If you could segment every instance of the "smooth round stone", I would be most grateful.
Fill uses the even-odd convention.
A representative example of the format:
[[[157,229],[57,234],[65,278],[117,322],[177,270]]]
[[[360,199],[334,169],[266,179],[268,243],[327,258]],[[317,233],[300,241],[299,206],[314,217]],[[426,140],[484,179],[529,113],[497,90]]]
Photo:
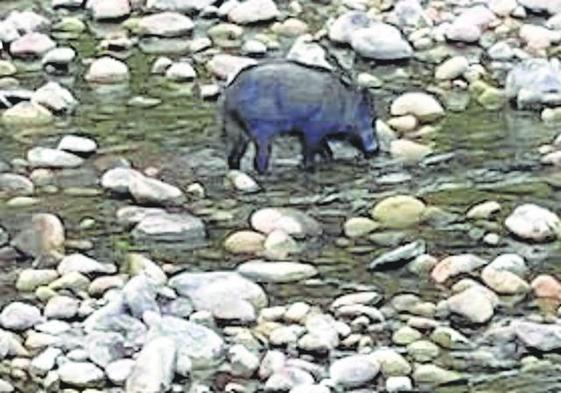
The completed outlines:
[[[363,386],[375,378],[380,369],[379,364],[369,356],[361,355],[355,355],[337,360],[329,367],[329,374],[332,380],[337,384],[345,388],[350,388]]]
[[[14,41],[10,45],[10,53],[15,57],[37,57],[41,56],[52,49],[56,47],[56,44],[49,36],[42,33],[35,32],[31,32]]]
[[[60,141],[57,148],[60,150],[68,151],[69,152],[79,154],[91,154],[95,152],[98,147],[96,141],[90,138],[74,135],[65,135]]]
[[[256,60],[248,57],[229,55],[231,54],[218,54],[213,56],[211,60],[207,64],[207,69],[214,75],[219,78],[227,80],[232,78],[245,67],[256,64]]]
[[[183,36],[189,33],[193,30],[194,24],[190,18],[177,12],[164,12],[147,16],[140,19],[137,26],[139,34],[144,35],[160,37],[176,37]]]
[[[467,58],[463,56],[457,56],[449,59],[437,67],[435,74],[435,78],[442,81],[447,80],[452,80],[457,78],[463,75],[463,73],[467,71],[469,67],[469,62]]]
[[[393,376],[386,379],[386,385],[385,383],[386,391],[389,393],[408,392],[413,390],[412,382],[410,378],[406,376]]]
[[[214,44],[222,48],[233,48],[241,46],[241,39],[243,35],[244,31],[243,27],[230,23],[220,23],[208,29],[207,33],[210,38]]]
[[[105,20],[118,19],[126,16],[130,14],[131,10],[129,0],[112,0],[110,3],[105,0],[88,0],[86,4],[86,8],[90,10],[94,19],[97,20]]]
[[[301,36],[305,34],[309,31],[309,27],[307,23],[299,19],[295,18],[288,18],[282,22],[278,22],[273,25],[271,29],[273,32],[279,35],[289,37],[296,37]]]
[[[44,312],[45,317],[52,319],[72,319],[77,315],[80,302],[76,299],[66,296],[55,296],[48,301],[45,307]]]
[[[505,221],[505,225],[510,232],[523,239],[537,241],[547,241],[555,239],[559,234],[561,226],[561,222],[558,216],[549,210],[534,204],[525,204],[517,207]]]
[[[114,384],[118,386],[123,386],[130,375],[135,364],[135,361],[131,359],[119,359],[108,364],[105,368],[105,372],[109,380]]]
[[[103,174],[101,178],[101,184],[103,188],[116,193],[123,194],[128,194],[130,191],[130,186],[134,179],[144,177],[141,173],[133,169],[127,168],[118,167],[116,168],[110,169]],[[142,208],[136,208],[135,213],[138,213],[138,209]],[[157,212],[153,210],[152,212]],[[138,214],[134,214],[135,216]],[[129,223],[133,223],[132,221]]]
[[[19,250],[25,254],[30,255],[35,257],[40,256],[51,255],[60,253],[64,249],[65,235],[65,229],[60,219],[56,216],[51,214],[41,213],[33,216],[31,220],[31,225],[26,229],[21,232],[13,239],[12,244]]]
[[[237,4],[228,14],[228,19],[237,24],[247,24],[274,19],[278,17],[280,13],[274,1],[272,0],[248,0]]]
[[[290,208],[265,208],[259,210],[252,214],[250,221],[253,228],[260,232],[268,234],[275,230],[279,229],[290,235],[299,238],[310,236],[317,236],[321,234],[322,230],[320,225],[315,219],[303,212]]]
[[[258,368],[260,363],[258,357],[244,346],[240,344],[236,344],[229,349],[228,354],[228,358],[230,362],[231,367],[231,371],[233,375],[245,378],[249,378],[254,375]]]
[[[37,89],[31,98],[31,101],[36,104],[42,105],[48,109],[55,113],[70,113],[78,106],[78,102],[71,92],[56,82],[49,82],[38,89]]]
[[[2,115],[2,120],[6,125],[19,126],[43,126],[49,124],[54,120],[53,115],[47,108],[39,104],[26,101],[23,101],[6,110]]]
[[[288,307],[288,308],[284,314],[284,319],[290,322],[294,322],[301,323],[305,322],[305,319],[308,315],[311,309],[310,305],[304,302],[296,302]]]
[[[197,74],[195,70],[190,63],[186,62],[178,62],[174,63],[166,70],[165,75],[170,80],[178,82],[190,81],[196,78]]]
[[[21,331],[28,329],[43,321],[40,310],[36,307],[26,303],[19,302],[15,302],[7,305],[0,314],[0,324],[5,328],[10,330]]]
[[[35,189],[34,185],[31,180],[24,176],[18,174],[10,173],[2,173],[0,176],[0,192],[5,193],[9,195],[29,195],[33,194]]]
[[[377,203],[371,211],[370,213],[374,219],[385,226],[392,228],[405,228],[417,224],[423,220],[423,214],[426,209],[426,204],[413,196],[405,195],[396,195],[398,196],[389,197]]]
[[[30,165],[34,167],[59,168],[74,168],[83,164],[84,160],[76,155],[60,150],[41,147],[35,147],[28,151],[27,155],[27,159]]]
[[[136,226],[132,232],[133,238],[138,241],[183,242],[189,242],[190,246],[195,246],[206,240],[206,230],[203,221],[199,218],[186,213],[182,214],[166,214],[157,215],[150,215],[145,218]]]
[[[265,248],[264,256],[270,260],[286,260],[292,255],[301,251],[301,247],[297,243],[291,236],[282,230],[274,230],[273,232],[269,233],[264,243],[264,250]]]
[[[392,335],[392,340],[395,344],[402,345],[407,345],[419,340],[422,338],[422,334],[419,331],[408,326],[403,326]]]
[[[352,217],[345,222],[344,227],[344,232],[346,236],[352,239],[357,238],[363,237],[379,228],[380,224],[375,221],[365,217]]]
[[[430,336],[430,340],[444,348],[449,349],[458,349],[458,350],[470,348],[472,345],[468,338],[467,338],[459,332],[451,328],[439,326],[434,329]]]
[[[237,271],[242,275],[257,282],[280,283],[299,281],[313,277],[318,274],[317,269],[311,265],[294,262],[275,262],[253,261],[249,261],[238,266]]]
[[[16,284],[16,288],[20,291],[31,292],[41,286],[46,285],[53,281],[58,277],[58,273],[56,270],[46,269],[24,269],[19,275]]]
[[[232,185],[234,189],[243,193],[253,193],[257,192],[261,190],[261,188],[255,180],[251,177],[245,173],[238,170],[230,170],[227,175],[227,181]],[[201,95],[203,95],[203,91],[201,91]]]
[[[488,322],[494,316],[494,304],[488,295],[481,288],[473,287],[465,290],[451,297],[447,301],[447,305],[452,312],[462,316],[472,323],[479,324]]]
[[[431,276],[437,283],[443,283],[450,278],[455,277],[463,273],[469,273],[489,263],[488,261],[471,254],[462,254],[448,257],[439,262],[432,271]]]
[[[142,176],[132,176],[129,186],[129,190],[135,201],[141,204],[172,205],[179,205],[185,201],[185,196],[182,191],[177,187],[153,178]]]
[[[73,62],[76,56],[76,53],[74,49],[69,47],[62,47],[58,48],[55,48],[46,53],[43,57],[41,61],[43,65],[53,65],[58,66],[71,64]]]
[[[242,45],[241,52],[248,55],[259,56],[264,55],[267,51],[267,46],[263,43],[261,41],[253,40],[248,40]]]
[[[416,367],[413,373],[413,377],[414,381],[418,384],[430,384],[434,386],[453,382],[462,380],[464,377],[459,373],[455,371],[448,370],[435,365],[429,364],[424,365],[420,365]]]
[[[245,230],[236,232],[227,237],[224,243],[224,248],[229,252],[236,254],[254,254],[263,251],[264,249],[265,236],[258,232],[250,231]]]
[[[469,209],[470,210],[466,213],[467,218],[474,219],[478,219],[487,220],[497,213],[501,210],[501,206],[498,202],[494,201],[487,201],[476,205]]]
[[[106,84],[127,82],[129,78],[129,73],[128,66],[122,61],[106,56],[93,61],[88,70],[85,76],[85,80],[92,83]]]
[[[386,348],[376,350],[369,356],[379,363],[381,371],[385,377],[407,375],[411,373],[411,366],[404,357],[397,352],[392,349]]]
[[[413,50],[408,41],[403,38],[399,29],[389,24],[376,22],[372,22],[370,26],[356,31],[351,35],[351,40],[350,44],[355,51],[362,56],[367,58],[379,60],[398,60],[410,58],[413,54]]]
[[[82,388],[89,387],[99,387],[104,382],[105,378],[104,372],[92,363],[86,362],[78,362],[70,361],[61,365],[58,370],[61,381],[69,385]]]
[[[410,93],[406,93],[394,100],[391,106],[390,111],[393,116],[413,115],[422,122],[428,122],[436,120],[444,115],[444,110],[439,102],[432,96],[426,93],[418,92],[414,92]]]
[[[11,62],[6,60],[0,60],[0,77],[4,77],[11,76],[17,73],[17,69],[15,65]]]
[[[499,294],[504,295],[509,295],[524,294],[530,291],[530,285],[516,274],[509,271],[501,270],[497,270],[488,266],[482,271],[482,279],[485,284]]]
[[[432,153],[432,147],[416,142],[406,139],[398,139],[391,142],[390,149],[391,156],[403,162],[412,164],[420,161]]]
[[[420,340],[412,343],[407,346],[407,350],[410,356],[416,361],[421,363],[425,363],[431,361],[439,355],[440,351],[437,345],[427,340]]]

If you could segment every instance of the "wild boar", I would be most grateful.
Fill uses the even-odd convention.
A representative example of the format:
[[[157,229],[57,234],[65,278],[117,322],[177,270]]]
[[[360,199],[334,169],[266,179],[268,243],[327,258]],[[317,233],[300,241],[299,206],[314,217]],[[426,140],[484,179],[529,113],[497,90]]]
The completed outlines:
[[[241,160],[250,141],[254,141],[256,148],[254,167],[261,175],[268,170],[273,138],[280,134],[293,133],[300,135],[303,143],[303,162],[306,169],[313,169],[315,158],[318,154],[325,158],[332,158],[332,153],[327,142],[328,137],[342,136],[363,152],[367,158],[378,152],[378,144],[374,122],[375,112],[372,97],[366,89],[359,89],[327,69],[305,65],[287,60],[265,62],[251,66],[241,71],[226,87],[219,101],[218,114],[229,149],[228,164],[231,169],[239,169]]]

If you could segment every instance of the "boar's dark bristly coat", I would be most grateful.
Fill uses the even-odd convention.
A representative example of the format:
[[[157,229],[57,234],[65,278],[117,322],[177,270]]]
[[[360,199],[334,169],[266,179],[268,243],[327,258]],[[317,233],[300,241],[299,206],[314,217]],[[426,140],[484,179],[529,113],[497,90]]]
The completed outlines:
[[[373,102],[368,91],[345,83],[333,73],[327,70],[282,60],[263,63],[242,70],[225,89],[219,103],[219,114],[230,149],[228,160],[230,169],[239,169],[241,160],[251,140],[256,144],[255,169],[260,173],[265,173],[268,168],[272,142],[275,136],[284,133],[295,133],[301,135],[303,143],[304,166],[309,169],[313,167],[315,156],[331,157],[332,153],[327,142],[328,137],[341,135],[347,139],[367,156],[373,155],[378,149],[378,145],[374,123],[375,117]]]

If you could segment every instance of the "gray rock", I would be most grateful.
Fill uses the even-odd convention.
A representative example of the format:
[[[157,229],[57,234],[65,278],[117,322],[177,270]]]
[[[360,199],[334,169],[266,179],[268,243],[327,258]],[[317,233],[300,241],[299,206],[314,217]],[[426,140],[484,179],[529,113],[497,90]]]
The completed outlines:
[[[392,60],[409,59],[413,54],[413,50],[410,44],[402,36],[400,31],[393,26],[383,23],[373,23],[367,28],[358,30],[351,35],[351,46],[357,53],[364,57],[379,60]]]
[[[518,0],[518,3],[528,9],[534,12],[540,13],[544,11],[550,14],[556,14],[561,12],[561,0]]]
[[[129,191],[135,200],[140,204],[177,205],[185,201],[185,197],[182,191],[178,188],[172,185],[163,182],[159,180],[144,176],[132,176],[129,186]]]
[[[147,0],[146,4],[146,8],[150,10],[165,11],[190,12],[194,10],[196,11],[200,11],[215,3],[216,0]]]
[[[278,8],[273,0],[245,0],[233,8],[228,14],[228,18],[235,23],[240,24],[248,24],[257,22],[266,21],[277,18],[280,14]]]
[[[240,344],[236,344],[229,349],[228,354],[228,358],[230,362],[231,367],[231,371],[233,375],[238,376],[245,378],[250,378],[257,370],[260,364],[259,359],[255,354],[250,351],[244,346]]]
[[[372,357],[364,355],[353,355],[337,360],[330,366],[329,371],[330,378],[337,384],[345,388],[351,388],[363,386],[365,385],[374,379],[380,370],[380,366]]]
[[[558,350],[561,346],[561,326],[554,324],[543,324],[519,320],[512,322],[511,326],[514,330],[516,336],[526,347],[543,352],[549,352]]]
[[[133,359],[120,359],[112,362],[108,364],[105,368],[105,372],[109,380],[114,384],[118,386],[123,386],[130,375],[136,363]]]
[[[406,392],[413,391],[412,381],[411,381],[410,377],[406,376],[393,376],[386,379],[386,391],[389,393]]]
[[[156,301],[157,289],[156,285],[145,275],[141,274],[134,277],[126,284],[123,290],[125,301],[132,315],[141,320],[145,312],[150,311],[159,313],[159,307]]]
[[[15,57],[39,57],[56,47],[56,43],[48,36],[42,33],[32,32],[34,33],[28,33],[10,43],[10,53]]]
[[[138,23],[138,30],[141,35],[155,36],[160,37],[176,37],[183,36],[189,33],[193,30],[194,24],[190,18],[177,12],[164,12],[147,16],[140,19]]]
[[[503,41],[499,41],[488,49],[488,54],[491,59],[499,61],[507,61],[512,59],[516,55],[513,49],[507,42]]]
[[[47,348],[32,359],[29,368],[31,372],[35,375],[43,376],[55,367],[56,361],[58,357],[62,354],[62,350],[58,348]]]
[[[46,318],[53,319],[71,319],[75,317],[78,313],[80,301],[71,297],[58,295],[51,298],[47,303],[44,310],[44,314]]]
[[[58,369],[58,373],[60,377],[61,381],[72,386],[84,388],[91,387],[100,387],[103,383],[105,379],[105,376],[103,371],[93,364],[88,362],[78,362],[70,361],[61,365]]]
[[[191,359],[193,369],[200,370],[215,367],[224,357],[225,344],[222,338],[212,330],[199,324],[170,316],[163,316],[156,325],[152,325],[146,340],[162,336],[172,338],[175,342],[178,358],[188,357]]]
[[[9,239],[9,235],[7,231],[1,226],[0,227],[0,247],[5,245],[8,243]]]
[[[135,178],[142,178],[143,176],[141,173],[133,169],[127,168],[123,168],[120,167],[116,168],[110,169],[103,174],[101,178],[101,184],[103,188],[116,193],[122,194],[126,194],[130,193],[130,186]]]
[[[447,300],[447,304],[450,310],[451,311],[462,316],[471,322],[479,324],[488,322],[494,316],[494,302],[484,290],[476,286],[467,289],[451,297]]]
[[[76,58],[76,53],[74,49],[69,47],[58,47],[60,48],[55,48],[47,52],[43,57],[41,62],[43,66],[51,65],[56,66],[66,66],[72,62]]]
[[[366,13],[362,11],[349,11],[338,17],[329,27],[328,32],[329,39],[338,43],[345,43],[350,44],[353,35],[356,31],[367,28],[374,24],[374,21],[368,17]]]
[[[83,0],[52,0],[52,4],[53,8],[79,8],[83,5]]]
[[[80,136],[76,135],[65,135],[60,141],[58,145],[57,149],[66,151],[77,154],[91,154],[95,152],[98,147],[96,141],[90,138]]]
[[[64,250],[65,234],[65,230],[62,222],[57,216],[50,214],[37,214],[32,217],[31,223],[28,228],[23,230],[15,236],[11,243],[15,247],[26,255],[30,255],[34,257],[58,255]]]
[[[246,262],[238,266],[237,270],[241,275],[257,282],[276,283],[282,283],[298,281],[310,278],[318,274],[317,269],[313,266],[308,264],[293,262],[271,262],[254,260],[256,261],[252,261]]]
[[[166,392],[170,389],[173,378],[177,352],[176,342],[172,339],[167,337],[157,337],[147,342],[144,346],[138,357],[130,375],[126,382],[126,393],[147,392]]]
[[[257,231],[268,234],[275,230],[279,229],[296,238],[302,238],[310,236],[319,236],[322,232],[321,225],[312,217],[305,213],[293,208],[263,208],[253,213],[250,219],[251,225]]]
[[[94,19],[97,20],[108,20],[121,18],[126,16],[130,14],[131,10],[129,0],[114,0],[110,2],[103,0],[88,0],[86,4],[86,8],[90,10]]]
[[[211,60],[208,62],[207,67],[212,74],[222,79],[232,80],[241,70],[248,66],[256,64],[256,60],[248,57],[229,55],[231,54],[218,54],[213,56]]]
[[[20,33],[18,31],[16,26],[12,23],[4,20],[5,21],[0,21],[0,41],[1,41],[8,44],[16,40],[21,37]]]
[[[191,81],[197,77],[197,73],[193,67],[189,62],[183,61],[179,61],[181,62],[174,63],[166,70],[165,74],[168,79],[179,82],[187,81]]]
[[[556,59],[549,60],[536,58],[526,60],[514,66],[507,76],[505,84],[505,93],[508,98],[516,99],[519,109],[526,109],[538,105],[548,104],[555,105],[561,103],[561,63]]]
[[[173,242],[180,242],[187,247],[196,247],[204,243],[206,236],[205,224],[198,218],[187,213],[179,214],[166,214],[150,215],[146,217],[136,226],[132,232],[133,238],[138,241]]]
[[[83,159],[73,154],[63,151],[49,148],[39,147],[35,147],[28,151],[27,155],[27,159],[30,165],[34,167],[59,168],[74,168],[82,165]]]
[[[496,18],[493,12],[483,5],[478,5],[465,9],[447,28],[445,32],[446,37],[450,40],[472,43],[478,41],[481,37],[483,33]]]
[[[36,90],[31,99],[31,101],[43,106],[56,113],[71,112],[75,109],[79,102],[74,97],[71,92],[55,82],[50,82]]]
[[[31,180],[24,176],[18,174],[10,173],[2,173],[0,176],[0,192],[5,193],[9,195],[33,195],[35,187]]]
[[[0,314],[0,324],[5,328],[10,330],[21,331],[26,330],[43,321],[40,310],[36,307],[26,303],[18,302],[14,302],[7,305]]]
[[[268,301],[265,293],[260,286],[236,273],[230,272],[210,272],[208,273],[183,273],[175,276],[169,280],[169,286],[174,289],[181,295],[190,298],[196,309],[210,311],[217,319],[236,320],[247,322],[255,321],[257,310],[267,306]]]
[[[120,83],[128,81],[129,77],[129,71],[126,63],[116,59],[107,56],[94,60],[91,64],[85,76],[85,80],[91,83],[104,84]]]
[[[338,329],[336,322],[332,316],[327,314],[316,314],[309,316],[306,320],[305,325],[308,333],[299,340],[298,345],[302,350],[320,353],[325,353],[330,351],[337,347],[340,343]]]
[[[79,253],[75,253],[64,257],[61,261],[57,268],[58,274],[64,275],[73,272],[78,272],[86,275],[95,274],[111,274],[116,273],[117,269],[115,265],[107,263],[101,263],[91,258]]]
[[[426,250],[426,244],[424,240],[419,240],[399,247],[396,249],[389,252],[385,253],[373,260],[369,266],[370,269],[375,269],[384,268],[390,265],[400,262],[405,262],[413,259],[420,255],[425,254]]]
[[[302,385],[311,385],[315,383],[313,376],[308,372],[296,367],[285,367],[269,377],[265,383],[264,390],[266,392],[288,391],[295,387]]]
[[[24,33],[28,33],[43,30],[48,28],[51,24],[49,20],[45,17],[33,11],[29,10],[22,11],[14,10],[8,16],[5,20],[8,23],[13,25],[19,31]]]
[[[287,54],[286,58],[303,64],[322,67],[331,70],[332,68],[331,64],[327,61],[325,49],[323,48],[317,43],[313,41],[312,37],[305,35],[297,38],[294,42]]]
[[[97,365],[104,368],[105,367],[112,362],[125,356],[127,343],[124,336],[120,333],[108,331],[99,331],[95,332],[89,333],[85,339],[85,348],[87,353],[88,359]]]

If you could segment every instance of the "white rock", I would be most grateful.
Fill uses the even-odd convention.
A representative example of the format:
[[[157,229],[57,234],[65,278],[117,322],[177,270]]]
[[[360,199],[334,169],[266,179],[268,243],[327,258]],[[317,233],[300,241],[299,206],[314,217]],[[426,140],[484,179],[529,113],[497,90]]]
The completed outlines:
[[[337,384],[345,388],[350,388],[363,386],[375,378],[380,369],[379,364],[371,357],[364,355],[353,355],[337,360],[330,366],[329,373],[332,380]]]
[[[31,99],[31,101],[47,108],[56,113],[65,112],[72,112],[79,103],[69,90],[54,82],[50,82],[36,90]]]
[[[104,372],[92,363],[86,362],[78,362],[70,361],[61,365],[58,370],[61,381],[72,386],[85,388],[86,387],[97,387],[101,385],[105,379]]]
[[[129,190],[134,199],[141,204],[158,204],[162,205],[171,204],[181,204],[185,199],[183,192],[178,188],[172,185],[153,178],[147,177],[133,176],[129,185]]]
[[[114,384],[118,386],[124,386],[125,382],[130,375],[136,362],[132,359],[119,359],[108,364],[105,369],[105,372],[109,380]]]
[[[88,0],[86,4],[87,9],[91,10],[94,19],[98,20],[115,19],[124,17],[130,14],[131,10],[129,0],[114,0],[110,1],[102,0]]]
[[[165,74],[168,79],[181,82],[184,81],[190,81],[196,78],[197,74],[195,70],[189,62],[178,62],[173,64],[166,70]]]
[[[58,295],[51,298],[47,303],[44,310],[44,314],[46,318],[53,319],[72,319],[77,315],[80,303],[80,301],[74,298],[67,296],[62,296]]]
[[[462,76],[462,74],[468,70],[469,66],[469,62],[467,58],[463,56],[458,56],[450,58],[443,63],[436,69],[435,76],[437,80],[452,80]]]
[[[67,151],[72,153],[81,154],[90,154],[95,152],[98,147],[96,141],[90,138],[80,136],[76,135],[65,135],[60,141],[58,145],[57,149]]]
[[[109,170],[105,172],[102,176],[101,180],[101,184],[103,188],[116,193],[122,194],[126,194],[130,193],[130,186],[134,179],[139,177],[141,178],[145,176],[143,174],[133,169],[117,167]]]
[[[126,382],[126,392],[130,393],[143,392],[164,392],[168,391],[171,385],[174,374],[177,350],[175,342],[171,338],[165,337],[158,337],[145,344],[137,359],[134,367]]]
[[[237,271],[242,275],[257,282],[282,283],[298,281],[313,277],[318,273],[315,267],[311,265],[294,262],[276,262],[254,261],[249,261],[238,266]]]
[[[57,271],[58,269],[59,274],[63,275],[74,272],[78,272],[84,274],[111,274],[116,273],[117,269],[115,265],[108,263],[101,263],[91,258],[79,253],[75,253],[64,257],[58,266]]]
[[[32,32],[34,33],[29,33],[13,41],[10,45],[10,53],[16,57],[37,57],[41,56],[56,47],[56,44],[50,37],[42,33]]]
[[[176,37],[185,35],[189,33],[193,30],[194,24],[190,18],[177,12],[164,12],[147,16],[140,19],[138,23],[138,30],[140,34],[162,37]]]
[[[7,305],[0,314],[0,324],[5,328],[10,330],[21,331],[28,329],[43,321],[40,310],[36,307],[22,302],[15,302]]]
[[[510,232],[523,239],[537,241],[546,241],[554,239],[557,237],[561,228],[561,222],[558,216],[549,210],[534,204],[525,204],[517,207],[505,221],[505,225]]]
[[[353,49],[363,57],[379,60],[397,60],[410,58],[413,54],[413,50],[410,44],[402,37],[401,33],[398,29],[391,25],[383,23],[374,23],[367,28],[358,30],[351,35],[351,45]]]
[[[405,93],[392,102],[390,111],[393,116],[401,116],[410,114],[415,116],[421,121],[432,121],[437,119],[444,115],[444,110],[438,101],[432,96],[426,93],[416,92]]]
[[[255,354],[250,351],[244,346],[240,344],[236,344],[229,349],[228,356],[231,366],[231,371],[233,375],[238,376],[245,378],[250,378],[255,373],[259,366],[259,358]]]
[[[232,9],[228,14],[228,18],[235,23],[242,24],[247,24],[274,19],[280,15],[278,8],[273,0],[245,0]]]
[[[127,81],[129,78],[129,73],[127,65],[121,61],[107,56],[95,60],[90,66],[85,76],[86,81],[93,83],[118,83]]]

